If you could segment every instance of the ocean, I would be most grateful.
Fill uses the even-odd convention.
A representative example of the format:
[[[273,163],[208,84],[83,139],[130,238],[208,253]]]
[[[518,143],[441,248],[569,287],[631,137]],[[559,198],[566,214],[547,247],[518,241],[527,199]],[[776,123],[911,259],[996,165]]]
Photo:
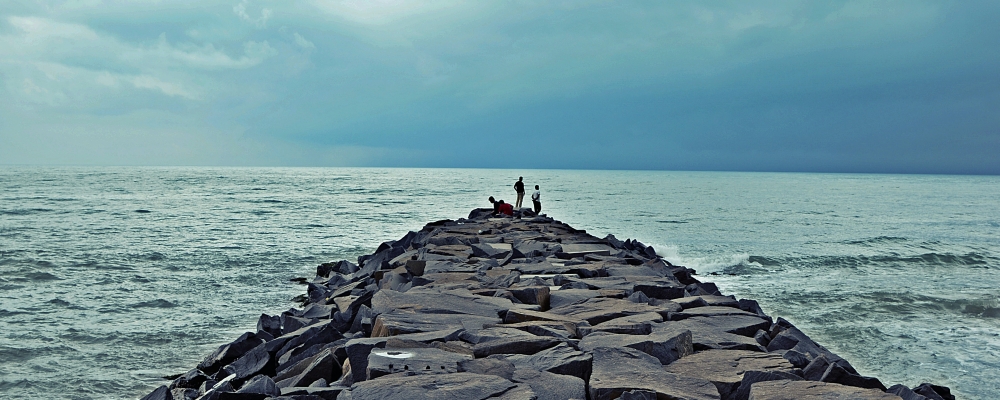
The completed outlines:
[[[824,346],[849,360],[862,373],[880,378],[886,385],[928,382],[949,386],[961,399],[993,399],[1000,389],[1000,176],[966,176],[633,171],[434,169],[57,167],[0,167],[0,398],[137,399],[165,382],[161,377],[188,371],[217,346],[253,330],[260,313],[276,314],[295,306],[291,299],[306,290],[290,279],[314,276],[317,263],[356,258],[435,220],[463,218],[475,207],[488,207],[487,196],[514,201],[513,183],[522,175],[528,187],[541,186],[543,213],[600,237],[633,238],[653,247],[670,262],[696,269],[702,281],[716,282],[724,293],[757,300],[768,314],[786,318]]]

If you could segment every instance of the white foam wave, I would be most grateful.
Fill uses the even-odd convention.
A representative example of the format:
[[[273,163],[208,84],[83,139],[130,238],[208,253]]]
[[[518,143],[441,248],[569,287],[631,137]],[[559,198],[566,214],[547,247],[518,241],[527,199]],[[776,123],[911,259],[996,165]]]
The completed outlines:
[[[682,254],[677,245],[651,244],[656,251],[657,254],[673,264],[683,266],[694,269],[700,274],[706,274],[714,272],[721,272],[727,268],[740,265],[750,265],[749,258],[749,254],[745,253],[731,254],[714,254],[700,255]]]

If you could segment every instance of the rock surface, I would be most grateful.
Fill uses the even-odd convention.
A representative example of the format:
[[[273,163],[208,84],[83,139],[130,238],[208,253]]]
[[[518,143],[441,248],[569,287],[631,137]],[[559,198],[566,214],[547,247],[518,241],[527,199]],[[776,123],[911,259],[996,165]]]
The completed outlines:
[[[296,278],[306,286],[301,309],[290,309],[277,315],[260,315],[255,328],[206,356],[200,364],[149,393],[144,399],[212,400],[225,399],[518,399],[790,399],[900,399],[954,399],[948,388],[924,383],[912,389],[897,384],[888,389],[876,378],[862,376],[845,360],[821,346],[784,319],[771,320],[755,301],[722,295],[714,284],[698,281],[693,270],[666,262],[652,248],[634,240],[595,237],[545,216],[534,216],[528,209],[515,211],[515,217],[493,218],[490,209],[476,209],[466,219],[436,221],[395,241],[384,242],[371,255],[318,265],[314,279]]]

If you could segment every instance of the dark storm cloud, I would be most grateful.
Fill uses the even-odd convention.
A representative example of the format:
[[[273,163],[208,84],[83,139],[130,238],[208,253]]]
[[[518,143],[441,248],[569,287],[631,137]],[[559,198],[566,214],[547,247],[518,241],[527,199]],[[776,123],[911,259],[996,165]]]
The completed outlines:
[[[266,1],[120,3],[96,1],[13,4],[0,11],[0,89],[7,100],[0,108],[0,163],[450,166],[454,167],[595,168],[953,173],[1000,173],[1000,111],[1000,29],[995,25],[1000,7],[991,2],[906,1],[770,2],[765,6],[743,2],[483,2],[319,1],[287,3]]]

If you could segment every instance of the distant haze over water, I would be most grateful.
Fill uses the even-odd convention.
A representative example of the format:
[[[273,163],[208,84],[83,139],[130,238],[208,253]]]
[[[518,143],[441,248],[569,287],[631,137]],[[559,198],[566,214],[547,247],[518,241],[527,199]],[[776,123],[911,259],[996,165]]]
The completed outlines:
[[[164,382],[160,377],[189,370],[216,347],[255,327],[260,312],[275,314],[294,306],[290,299],[306,290],[288,279],[313,276],[319,262],[355,258],[432,221],[465,217],[473,207],[488,207],[487,196],[514,202],[513,183],[522,175],[527,187],[541,186],[544,213],[597,236],[612,234],[651,245],[670,262],[695,268],[703,281],[717,282],[724,293],[758,300],[767,313],[788,319],[820,343],[847,359],[863,374],[912,387],[925,381],[948,386],[962,399],[989,399],[1000,390],[1000,296],[1000,176],[973,176],[611,171],[444,169],[0,167],[0,334],[0,398],[138,398]]]

